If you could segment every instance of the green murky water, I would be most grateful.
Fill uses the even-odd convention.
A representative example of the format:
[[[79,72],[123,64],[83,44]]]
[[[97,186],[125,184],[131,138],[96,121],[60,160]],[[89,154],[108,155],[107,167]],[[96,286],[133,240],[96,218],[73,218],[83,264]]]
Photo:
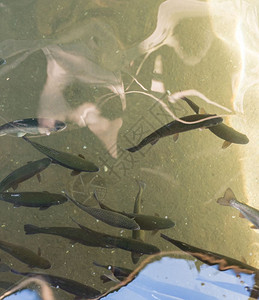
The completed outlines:
[[[2,124],[14,120],[40,116],[64,120],[68,122],[67,130],[59,133],[33,139],[52,148],[76,154],[80,153],[100,167],[99,174],[82,174],[73,178],[69,170],[57,165],[52,165],[42,173],[41,184],[34,178],[20,184],[17,191],[46,191],[58,193],[65,189],[83,203],[96,204],[92,199],[87,200],[95,190],[106,204],[119,210],[132,211],[138,188],[136,179],[144,181],[146,185],[142,213],[171,218],[177,224],[174,228],[162,231],[167,235],[196,246],[239,259],[245,258],[248,264],[258,267],[258,236],[250,229],[247,221],[239,218],[235,210],[217,205],[216,201],[230,185],[240,200],[246,201],[247,194],[252,205],[256,206],[256,189],[248,189],[256,179],[244,165],[253,164],[250,159],[255,156],[244,150],[247,145],[232,145],[224,151],[221,147],[224,142],[207,130],[197,130],[181,134],[176,144],[171,136],[163,139],[153,146],[148,145],[138,152],[130,153],[125,149],[137,143],[147,135],[173,119],[163,108],[159,102],[146,95],[131,91],[141,91],[161,98],[165,91],[169,89],[173,93],[181,91],[196,90],[215,102],[236,112],[236,118],[230,118],[236,129],[248,134],[251,145],[257,145],[258,137],[253,133],[249,136],[248,121],[252,108],[243,112],[232,104],[232,100],[238,93],[242,80],[242,76],[233,84],[234,75],[240,74],[242,67],[242,56],[232,35],[220,30],[220,22],[232,22],[214,1],[209,2],[197,1],[116,1],[35,1],[0,1],[0,55],[8,62],[0,67],[0,115]],[[103,284],[99,278],[105,271],[94,266],[92,261],[134,268],[129,252],[116,249],[103,249],[71,244],[69,240],[49,235],[24,235],[23,224],[33,224],[39,226],[75,226],[70,217],[95,230],[111,234],[131,237],[131,232],[111,227],[94,219],[69,202],[43,211],[32,208],[14,208],[9,204],[1,202],[1,239],[26,246],[36,252],[39,246],[43,255],[53,263],[49,273],[77,280],[103,291],[107,290],[112,284]],[[44,157],[22,139],[3,135],[1,139],[1,161],[0,178],[4,178],[12,171],[30,161]],[[179,117],[193,113],[184,102],[169,103],[165,98],[164,102],[173,113]],[[156,235],[146,232],[145,240],[166,251],[176,249]],[[227,114],[224,110],[198,98],[191,91],[193,101],[210,113]],[[25,265],[1,251],[0,260],[19,270],[27,270]],[[5,272],[2,277],[13,283],[21,278]],[[60,299],[72,299],[71,295],[58,291]],[[229,30],[234,32],[236,22]],[[128,87],[129,95],[122,92]],[[239,11],[234,0],[232,6]],[[138,80],[132,83],[132,76]]]

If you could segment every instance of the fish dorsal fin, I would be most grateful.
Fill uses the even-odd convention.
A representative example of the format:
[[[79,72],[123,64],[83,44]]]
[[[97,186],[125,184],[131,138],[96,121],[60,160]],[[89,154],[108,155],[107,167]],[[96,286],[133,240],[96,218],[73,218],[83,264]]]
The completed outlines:
[[[240,211],[239,216],[241,218],[245,218],[245,217]]]
[[[85,159],[84,155],[80,154],[78,154],[79,157],[83,159]]]
[[[174,142],[178,142],[177,141],[179,137],[179,133],[177,133],[173,135],[173,138]]]
[[[259,228],[254,225],[251,225],[250,228],[253,229],[259,229]]]
[[[151,235],[154,235],[160,230],[156,229],[154,231],[153,229]]]
[[[13,190],[15,191],[18,187],[18,183],[14,183],[12,186]]]
[[[76,176],[80,174],[81,172],[76,170],[72,170],[74,171],[71,171],[70,175],[71,173],[71,176]]]
[[[198,113],[201,114],[207,114],[204,108],[199,108],[199,109]]]
[[[39,184],[41,181],[41,175],[38,173],[36,176],[38,180]]]
[[[154,145],[158,142],[159,138],[156,139],[150,142],[151,145]]]
[[[225,149],[229,147],[232,143],[228,141],[225,140],[222,145],[222,149]]]

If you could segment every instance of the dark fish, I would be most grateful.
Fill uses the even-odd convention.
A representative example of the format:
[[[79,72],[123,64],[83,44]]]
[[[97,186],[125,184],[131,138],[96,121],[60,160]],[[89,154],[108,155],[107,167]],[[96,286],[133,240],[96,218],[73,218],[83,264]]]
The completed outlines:
[[[134,206],[133,213],[138,214],[141,212],[142,196],[143,192],[145,189],[146,185],[145,183],[141,181],[137,181],[138,185],[139,185],[139,189],[138,193],[136,197]],[[139,240],[144,241],[145,233],[143,230],[138,230],[140,231],[133,231],[132,234],[132,238],[135,239]],[[132,262],[135,264],[139,261],[140,257],[140,254],[132,252],[131,253]]]
[[[138,253],[146,254],[150,254],[159,253],[160,249],[155,246],[151,244],[145,243],[141,241],[132,239],[133,238],[127,238],[118,236],[114,236],[94,231],[76,222],[76,224],[88,234],[95,236],[98,240],[102,241],[108,245],[112,247],[123,249],[127,251],[132,251]]]
[[[52,275],[43,273],[33,272],[19,272],[13,269],[11,269],[11,273],[12,272],[19,275],[30,277],[35,277],[39,276],[41,277],[52,286],[56,288],[59,288],[71,294],[75,295],[79,299],[83,298],[85,299],[89,299],[94,298],[100,296],[101,293],[97,290],[92,287],[88,286],[76,281],[62,277]]]
[[[84,172],[98,172],[99,168],[93,163],[84,159],[84,158],[69,153],[58,151],[54,149],[50,148],[47,147],[32,141],[25,137],[23,137],[23,138],[39,151],[47,156],[51,159],[52,159],[53,163],[56,163],[64,167],[71,169],[75,171]]]
[[[67,193],[65,193],[67,198],[68,199],[81,209],[97,219],[107,224],[115,227],[128,229],[133,230],[137,230],[139,229],[139,225],[133,220],[135,219],[130,218],[118,213],[110,211],[100,208],[96,208],[84,205],[71,198]]]
[[[217,136],[225,141],[222,147],[225,148],[230,144],[232,143],[239,144],[246,144],[250,141],[246,135],[239,132],[230,127],[223,123],[217,125],[215,126],[207,128]],[[200,110],[199,106],[197,106],[194,102],[189,99],[185,97],[181,98],[181,99],[185,101],[193,110],[196,114],[199,114]]]
[[[137,223],[139,226],[141,230],[154,230],[167,229],[175,226],[174,222],[168,218],[163,218],[161,217],[148,215],[131,213],[122,212],[112,209],[109,207],[105,205],[100,201],[98,199],[98,202],[101,208],[119,213],[134,219]]]
[[[15,190],[18,186],[18,184],[34,176],[35,175],[39,175],[39,173],[45,169],[50,165],[51,161],[52,160],[48,158],[44,158],[39,160],[27,163],[27,164],[17,169],[11,173],[5,178],[0,182],[0,192],[3,192],[7,190],[11,187]]]
[[[93,263],[95,266],[104,268],[111,271],[114,275],[115,277],[119,276],[123,276],[124,278],[129,276],[133,271],[133,270],[127,268],[121,267],[110,265],[103,265],[96,262],[93,262]]]
[[[229,187],[225,192],[224,197],[219,198],[217,201],[220,204],[226,206],[231,206],[239,210],[242,216],[243,216],[251,222],[253,223],[256,229],[259,229],[259,210],[256,209],[248,205],[238,201],[235,196],[233,192]]]
[[[6,60],[2,58],[0,58],[0,66],[6,64]]]
[[[47,119],[41,118],[42,119],[34,118],[27,118],[29,119],[25,119],[13,121],[0,126],[0,136],[6,135],[15,135],[19,137],[21,137],[27,134],[33,135],[37,135],[44,134],[48,135],[52,132],[60,131],[65,129],[66,128],[66,124],[64,122],[56,120],[54,122],[54,127],[45,127],[39,124],[42,123],[48,123],[46,122],[41,122],[50,120],[52,124],[53,123],[51,119]]]
[[[88,234],[83,230],[79,228],[67,227],[38,227],[34,225],[29,224],[25,224],[24,227],[25,233],[29,235],[32,234],[40,234],[38,233],[46,234],[55,235],[63,237],[75,242],[88,246],[95,247],[111,248],[110,246],[105,244],[102,240],[98,240],[93,234]]]
[[[25,192],[13,193],[9,193],[5,192],[7,193],[0,193],[0,200],[11,203],[16,207],[24,206],[27,207],[31,207],[40,208],[41,210],[46,209],[53,205],[58,205],[63,203],[67,201],[66,197],[64,195],[60,194],[45,192]]]
[[[139,150],[143,147],[149,144],[153,145],[161,138],[171,135],[178,135],[179,133],[188,131],[193,130],[199,128],[205,128],[209,127],[214,126],[222,122],[224,120],[220,117],[216,117],[216,115],[208,114],[197,114],[195,115],[191,115],[180,118],[182,120],[188,122],[200,121],[200,122],[192,124],[186,124],[179,121],[175,120],[163,126],[143,139],[139,144],[133,147],[126,149],[127,150],[131,152],[135,152]],[[215,115],[215,118],[203,121],[203,119],[210,117],[214,117]]]
[[[63,237],[82,244],[87,246],[107,248],[120,248],[129,251],[134,251],[140,253],[147,254],[151,254],[161,252],[158,248],[150,244],[145,243],[131,239],[127,238],[113,236],[94,231],[82,225],[77,223],[81,229],[69,227],[39,227],[32,225],[28,224],[24,225],[24,229],[26,234],[35,234],[40,233],[56,235]]]
[[[8,253],[17,259],[26,264],[30,267],[35,267],[43,269],[47,269],[51,267],[51,265],[49,261],[36,254],[32,251],[22,246],[16,245],[8,242],[2,241],[0,241],[0,249]]]
[[[241,272],[244,273],[249,274],[253,274],[259,271],[259,270],[254,267],[253,267],[235,259],[216,253],[201,249],[171,238],[161,233],[161,237],[170,242],[179,248],[183,251],[189,254],[203,262],[211,266],[214,265],[218,265],[218,267],[219,271],[223,271],[231,269],[237,273],[237,274]]]

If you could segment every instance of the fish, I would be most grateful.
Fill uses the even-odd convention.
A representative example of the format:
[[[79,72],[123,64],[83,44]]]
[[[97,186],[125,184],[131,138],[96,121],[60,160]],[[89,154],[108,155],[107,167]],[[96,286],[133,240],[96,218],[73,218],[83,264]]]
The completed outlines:
[[[144,189],[145,191],[146,185],[143,181],[137,181],[138,185],[139,185],[139,189],[138,193],[136,197],[134,206],[133,213],[138,214],[141,212],[142,196]],[[135,239],[139,240],[144,241],[145,233],[143,230],[138,230],[140,231],[133,231],[132,234],[132,238]],[[135,264],[139,261],[140,257],[141,256],[137,253],[131,252],[131,258],[133,263]]]
[[[46,191],[44,192],[28,192],[10,193],[4,192],[6,193],[0,193],[0,200],[11,203],[16,207],[21,207],[19,206],[38,208],[42,210],[46,209],[53,205],[58,205],[63,203],[67,201],[67,199],[64,195],[55,193],[50,193]]]
[[[195,247],[186,243],[184,243],[178,240],[173,239],[161,233],[160,236],[182,250],[183,251],[191,255],[199,260],[204,263],[211,266],[215,265],[219,265],[218,266],[219,271],[223,271],[231,269],[236,272],[236,274],[242,273],[251,274],[258,273],[259,269],[237,260],[220,254]]]
[[[45,123],[49,123],[47,121],[52,124],[53,124],[53,120],[49,119],[45,118],[26,118],[28,119],[17,120],[10,122],[7,123],[0,126],[0,136],[7,135],[14,135],[18,137],[22,137],[26,135],[26,134],[33,135],[41,135],[43,134],[48,135],[52,132],[55,132],[63,130],[66,128],[66,123],[63,122],[58,120],[54,120],[54,127],[46,127],[39,124]]]
[[[218,203],[225,206],[231,206],[239,210],[242,216],[243,216],[247,219],[252,223],[253,223],[255,228],[258,229],[259,229],[259,210],[255,209],[255,208],[243,203],[238,201],[232,190],[229,188],[226,189],[224,196],[218,199],[217,202]]]
[[[156,246],[138,241],[132,239],[114,236],[95,231],[88,228],[80,224],[73,220],[80,228],[64,227],[38,227],[34,225],[28,224],[24,224],[24,230],[26,234],[37,234],[39,233],[56,235],[61,236],[70,240],[84,245],[93,247],[110,248],[118,248],[123,249],[127,251],[134,251],[140,253],[147,254],[151,254],[161,252]]]
[[[207,128],[213,133],[220,138],[224,140],[224,142],[222,148],[226,148],[228,146],[232,143],[237,144],[247,144],[249,141],[248,137],[244,134],[239,132],[223,123]],[[185,101],[193,110],[196,114],[200,114],[200,107],[198,106],[192,101],[186,97],[180,98]]]
[[[133,230],[139,230],[139,226],[133,219],[118,213],[106,210],[101,208],[97,208],[84,205],[73,199],[66,193],[65,194],[67,198],[67,199],[74,203],[77,206],[81,209],[97,219],[107,224],[115,227]]]
[[[136,221],[140,228],[140,230],[150,230],[154,231],[155,230],[166,229],[171,228],[175,226],[175,224],[172,220],[168,218],[164,218],[157,216],[148,215],[132,213],[122,212],[112,209],[97,199],[96,199],[98,202],[101,208],[123,214],[124,215],[134,219]]]
[[[12,269],[10,269],[11,272],[18,275],[29,277],[36,277],[40,276],[42,278],[52,286],[52,287],[59,288],[69,293],[74,295],[79,299],[83,298],[88,299],[97,297],[101,295],[100,291],[90,286],[88,286],[74,280],[58,276],[43,273],[33,272],[20,272],[16,270]]]
[[[60,236],[69,240],[75,243],[79,243],[86,246],[97,247],[107,248],[111,248],[110,246],[105,244],[102,240],[98,240],[93,234],[88,234],[83,230],[79,228],[67,227],[40,227],[30,224],[25,224],[24,226],[24,230],[26,235],[37,234],[48,234],[53,235]]]
[[[38,255],[32,251],[22,246],[13,244],[5,241],[0,240],[0,249],[8,253],[20,261],[26,264],[30,267],[36,267],[42,269],[48,269],[51,267],[51,263],[46,259]]]
[[[174,135],[177,139],[179,133],[188,131],[193,130],[199,128],[206,128],[217,125],[223,121],[222,117],[218,117],[214,114],[198,114],[194,115],[191,115],[180,118],[183,121],[188,122],[201,121],[193,124],[188,124],[175,120],[161,127],[146,137],[137,145],[126,149],[130,152],[135,152],[139,150],[145,146],[149,144],[153,145],[157,143],[159,139],[170,135]],[[208,120],[202,120],[209,117],[215,117]]]
[[[2,58],[0,58],[0,66],[6,64],[6,60]]]
[[[51,159],[53,163],[55,163],[72,170],[74,171],[83,172],[97,172],[99,171],[99,167],[98,167],[92,162],[85,160],[82,156],[78,156],[68,153],[60,151],[53,149],[32,141],[24,136],[23,135],[23,139],[29,143],[36,149]]]
[[[160,249],[157,247],[151,244],[145,243],[141,241],[132,239],[133,238],[127,238],[118,236],[114,236],[98,232],[90,229],[83,225],[78,223],[79,222],[74,221],[79,227],[89,234],[93,235],[94,236],[99,240],[101,240],[107,244],[107,245],[122,249],[128,251],[132,251],[137,253],[146,254],[152,254],[159,253]]]
[[[123,279],[124,279],[130,275],[133,271],[133,270],[127,268],[121,267],[110,265],[103,265],[96,262],[93,262],[94,265],[98,267],[104,268],[111,271],[114,276],[121,281],[123,277]],[[108,278],[109,279],[104,282],[106,282],[112,279]]]
[[[47,168],[50,164],[51,163],[51,159],[47,158],[42,158],[44,159],[36,160],[38,161],[29,162],[25,165],[17,169],[11,173],[0,182],[0,193],[1,193],[7,190],[12,187],[15,190],[18,186],[18,184],[34,176],[35,175],[39,176],[40,172]],[[38,178],[39,182],[40,180],[38,176]]]

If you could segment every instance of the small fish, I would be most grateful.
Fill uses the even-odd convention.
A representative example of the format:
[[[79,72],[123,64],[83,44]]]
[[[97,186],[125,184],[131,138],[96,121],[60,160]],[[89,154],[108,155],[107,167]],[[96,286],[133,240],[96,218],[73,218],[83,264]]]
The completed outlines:
[[[219,271],[223,271],[231,269],[237,273],[237,274],[240,273],[253,274],[259,271],[259,270],[253,267],[235,259],[216,253],[212,252],[199,248],[190,245],[177,240],[175,240],[161,233],[161,237],[174,245],[179,248],[183,251],[189,254],[203,262],[211,266],[214,265],[218,265],[218,267]]]
[[[224,196],[218,199],[217,202],[218,203],[225,206],[231,206],[239,210],[242,216],[243,216],[247,219],[252,223],[253,223],[256,229],[259,229],[259,210],[256,209],[243,203],[238,201],[235,196],[233,192],[229,187],[225,192]]]
[[[250,141],[246,135],[239,132],[230,127],[223,123],[222,123],[212,127],[207,128],[210,130],[210,131],[220,138],[224,140],[224,142],[222,148],[226,148],[228,146],[232,143],[239,144],[246,144]],[[200,114],[200,108],[194,102],[189,99],[185,97],[181,98],[181,99],[185,101],[193,110],[196,114]]]
[[[134,271],[132,270],[127,268],[121,267],[110,265],[103,265],[96,262],[93,262],[93,263],[95,266],[104,268],[111,271],[116,278],[117,276],[126,278],[127,277]]]
[[[68,153],[60,151],[50,148],[47,147],[35,142],[33,142],[29,139],[25,137],[23,137],[23,139],[30,143],[32,146],[42,153],[49,157],[52,161],[52,162],[60,165],[67,168],[71,169],[75,171],[84,172],[97,172],[100,170],[99,169],[95,164],[91,162],[86,160],[80,156],[78,156]]]
[[[172,220],[168,218],[164,218],[157,216],[146,215],[142,214],[130,213],[122,212],[112,209],[97,199],[98,202],[101,208],[119,213],[134,219],[137,223],[139,226],[141,230],[150,230],[155,231],[153,230],[167,229],[175,226],[175,224]]]
[[[71,198],[67,193],[65,193],[66,197],[81,209],[97,219],[107,224],[115,227],[128,229],[133,230],[139,230],[139,226],[133,219],[118,213],[110,211],[100,208],[96,208],[84,205]]]
[[[6,60],[2,58],[0,58],[0,66],[6,64]]]
[[[48,120],[53,121],[49,119],[45,119],[41,118],[42,119],[34,118],[26,118],[28,119],[17,120],[10,122],[0,126],[0,136],[6,135],[14,135],[18,137],[22,137],[27,134],[34,135],[39,135],[44,134],[48,135],[52,132],[55,132],[63,130],[67,127],[65,123],[61,121],[55,120],[54,125],[54,127],[45,127],[40,125],[41,121],[44,120]]]
[[[100,296],[101,294],[100,292],[92,287],[88,286],[76,281],[62,277],[43,273],[33,272],[20,272],[13,269],[10,269],[12,273],[24,276],[31,277],[35,277],[39,276],[41,277],[53,287],[62,289],[63,290],[67,292],[76,296],[76,299],[83,299],[81,298],[87,299],[94,298]]]
[[[27,164],[17,169],[11,173],[0,182],[0,193],[5,191],[9,189],[11,187],[15,190],[18,186],[18,184],[34,176],[35,175],[39,176],[39,173],[45,169],[50,165],[51,161],[52,160],[48,158],[44,158],[39,160],[27,163]]]
[[[146,254],[153,254],[158,253],[161,251],[157,247],[151,244],[145,243],[141,241],[123,237],[118,236],[114,236],[94,231],[74,221],[77,225],[87,233],[95,237],[97,240],[102,241],[111,247],[114,247],[126,250],[127,251],[132,251],[137,253]]]
[[[134,214],[138,214],[141,212],[142,196],[144,189],[145,191],[146,184],[142,181],[137,181],[137,182],[139,186],[139,190],[137,195],[135,201],[133,212]],[[132,238],[135,239],[139,240],[144,241],[145,233],[143,230],[138,230],[140,231],[133,231],[132,234]],[[140,257],[140,254],[132,252],[131,253],[131,258],[133,263],[135,264],[139,261]]]
[[[80,228],[64,227],[39,227],[29,224],[24,224],[24,229],[26,234],[36,234],[41,233],[61,236],[68,239],[82,244],[87,246],[107,248],[118,248],[123,249],[129,251],[134,251],[139,253],[148,254],[152,254],[160,252],[160,251],[156,246],[131,239],[121,237],[113,236],[95,231],[88,228],[76,222]]]
[[[22,246],[3,241],[0,241],[0,249],[8,253],[17,259],[26,264],[30,267],[35,267],[43,269],[47,269],[51,267],[51,265],[49,261],[36,254],[32,251]]]
[[[46,209],[53,205],[58,205],[63,203],[67,201],[67,199],[64,195],[60,194],[45,192],[28,192],[10,193],[4,192],[6,193],[0,193],[0,200],[11,203],[16,207],[24,206],[25,207],[29,207],[40,208],[41,210]]]
[[[93,234],[88,234],[83,230],[79,228],[67,227],[40,227],[33,225],[29,224],[25,224],[24,227],[25,234],[29,235],[34,234],[47,234],[60,236],[70,240],[71,241],[82,244],[88,246],[94,247],[111,248],[111,246],[105,244],[102,240],[98,240]]]
[[[178,137],[179,133],[188,131],[193,130],[199,128],[205,128],[209,127],[214,126],[222,122],[224,120],[220,117],[216,117],[208,120],[203,121],[203,119],[210,117],[217,116],[214,114],[215,115],[207,114],[198,114],[194,115],[191,115],[180,118],[182,120],[188,122],[200,121],[200,122],[192,124],[186,124],[179,121],[175,120],[163,126],[143,139],[139,144],[133,147],[126,149],[127,150],[131,152],[135,152],[139,150],[143,147],[149,144],[154,145],[159,139],[170,135],[174,135]]]

